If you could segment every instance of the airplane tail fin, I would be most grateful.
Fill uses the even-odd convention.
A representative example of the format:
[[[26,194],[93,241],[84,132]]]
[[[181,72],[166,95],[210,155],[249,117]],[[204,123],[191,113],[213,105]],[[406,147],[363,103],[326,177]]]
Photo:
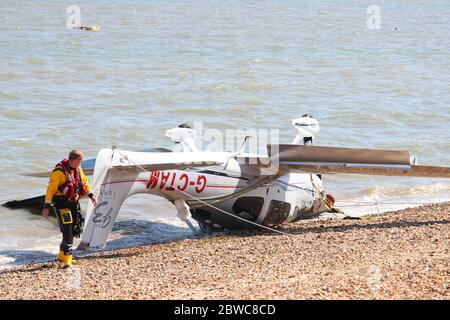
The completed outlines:
[[[97,204],[95,207],[90,201],[87,208],[85,229],[83,233],[82,240],[78,248],[82,250],[99,247],[104,247],[108,236],[117,217],[120,207],[129,194],[133,184],[118,184],[112,183],[122,176],[120,171],[111,169],[114,164],[120,163],[120,155],[113,149],[101,149],[97,156],[95,166],[92,186],[93,192],[97,199]]]

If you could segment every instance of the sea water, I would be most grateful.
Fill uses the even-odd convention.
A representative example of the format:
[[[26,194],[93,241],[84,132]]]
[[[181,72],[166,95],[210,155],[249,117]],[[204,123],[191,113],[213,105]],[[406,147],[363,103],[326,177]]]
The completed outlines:
[[[0,4],[0,141],[2,148],[0,174],[0,202],[45,194],[47,180],[21,176],[20,173],[49,170],[73,148],[83,149],[86,158],[95,157],[99,149],[115,145],[128,151],[156,147],[174,147],[163,132],[180,124],[201,121],[203,127],[223,130],[245,128],[279,130],[279,142],[290,143],[295,135],[290,120],[308,112],[318,119],[321,129],[316,141],[318,145],[408,150],[418,156],[420,163],[450,166],[450,38],[448,30],[450,15],[449,1],[308,1],[120,1],[116,0],[76,1],[82,24],[101,26],[98,32],[69,29],[66,24],[74,11],[68,10],[71,2],[3,0]],[[430,179],[324,175],[324,184],[328,192],[334,195],[343,211],[355,215],[380,212],[426,203],[450,200],[450,180]],[[138,195],[125,202],[106,248],[113,248],[182,239],[191,235],[190,230],[175,218],[176,212],[172,204],[160,198]],[[12,211],[0,206],[0,266],[10,266],[38,259],[52,259],[58,250],[60,234],[56,225],[20,210]],[[378,24],[372,23],[375,14]]]

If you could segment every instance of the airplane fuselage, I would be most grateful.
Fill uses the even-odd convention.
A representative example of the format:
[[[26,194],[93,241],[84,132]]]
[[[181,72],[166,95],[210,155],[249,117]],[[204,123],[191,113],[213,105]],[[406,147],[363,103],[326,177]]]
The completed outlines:
[[[193,201],[205,201],[204,205],[197,205],[191,209],[192,216],[202,228],[217,230],[223,229],[246,228],[250,226],[245,220],[269,226],[273,226],[298,220],[322,212],[326,210],[321,201],[323,194],[322,181],[316,174],[292,173],[282,176],[275,180],[261,185],[241,195],[222,200],[221,197],[229,197],[252,184],[253,180],[236,170],[239,166],[234,166],[228,162],[229,171],[222,166],[216,166],[198,169],[143,171],[137,174],[126,171],[116,174],[115,178],[103,184],[100,190],[94,189],[94,193],[104,200],[117,198],[119,189],[121,194],[126,190],[126,197],[136,194],[149,194],[163,197],[172,202],[176,199],[183,198],[188,205]],[[106,208],[99,207],[93,212],[99,217]],[[210,201],[210,199],[218,199],[218,201]],[[234,216],[242,218],[237,220]]]

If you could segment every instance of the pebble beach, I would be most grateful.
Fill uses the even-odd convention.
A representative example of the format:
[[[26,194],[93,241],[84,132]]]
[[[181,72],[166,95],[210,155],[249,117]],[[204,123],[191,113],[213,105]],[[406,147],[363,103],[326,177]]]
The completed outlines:
[[[0,299],[275,299],[439,299],[448,300],[450,296],[449,241],[450,235],[450,202],[366,216],[359,220],[340,219],[303,221],[283,226],[282,230],[290,235],[283,235],[254,231],[237,232],[167,243],[76,256],[76,265],[69,269],[63,269],[60,263],[52,261],[2,271],[0,275]]]

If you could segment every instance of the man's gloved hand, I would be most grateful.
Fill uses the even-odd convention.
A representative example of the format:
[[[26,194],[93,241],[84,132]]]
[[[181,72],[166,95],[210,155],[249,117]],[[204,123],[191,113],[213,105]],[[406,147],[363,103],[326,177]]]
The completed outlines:
[[[49,213],[49,208],[44,208],[42,212],[42,216],[47,219],[48,219]]]
[[[78,211],[76,215],[76,219],[74,224],[73,227],[73,236],[76,238],[80,238],[83,231],[84,226],[84,222],[85,220],[81,213]]]
[[[47,219],[48,219],[49,215],[49,211],[51,206],[52,205],[48,203],[44,203],[44,206],[42,212],[42,216]]]
[[[89,193],[88,197],[92,200],[91,201],[95,207],[97,205],[97,201],[93,193]]]

